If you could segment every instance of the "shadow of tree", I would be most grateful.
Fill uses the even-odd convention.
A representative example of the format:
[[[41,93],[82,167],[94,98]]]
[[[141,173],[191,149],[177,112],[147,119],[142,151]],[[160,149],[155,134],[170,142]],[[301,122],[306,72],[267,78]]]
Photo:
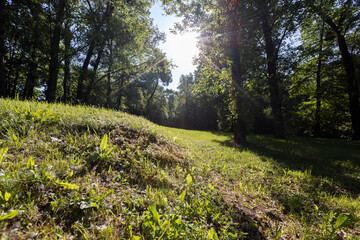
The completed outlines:
[[[247,149],[264,158],[264,157],[271,158],[282,165],[285,168],[302,171],[309,170],[313,176],[325,177],[329,179],[341,189],[337,189],[333,186],[329,188],[324,186],[322,190],[333,194],[343,190],[347,191],[351,194],[356,195],[360,193],[360,143],[343,140],[333,139],[295,138],[287,140],[282,140],[264,136],[253,136],[249,139],[251,143]]]
[[[278,163],[282,168],[286,169],[311,172],[311,175],[330,179],[337,187],[331,186],[323,186],[322,190],[332,194],[337,193],[340,191],[345,191],[353,195],[360,194],[360,142],[356,142],[344,140],[334,139],[303,138],[299,137],[293,138],[287,140],[275,139],[269,136],[249,136],[249,145],[244,147],[240,146],[236,146],[234,142],[228,134],[227,140],[223,141],[212,140],[226,147],[237,147],[241,150],[246,149],[256,154],[264,161],[271,159]]]
[[[250,145],[244,146],[236,146],[231,136],[229,133],[227,138],[220,141],[215,139],[212,141],[226,147],[235,148],[239,151],[245,150],[254,153],[263,161],[274,165],[274,169],[265,170],[263,177],[267,180],[262,183],[265,188],[270,190],[270,197],[280,205],[282,213],[286,215],[290,214],[295,217],[301,218],[305,217],[309,223],[319,221],[319,217],[314,209],[314,204],[318,207],[325,213],[331,210],[338,211],[344,211],[344,209],[335,210],[322,196],[351,196],[356,199],[360,193],[360,142],[355,142],[336,139],[326,139],[304,138],[298,137],[285,140],[275,139],[270,136],[250,136],[248,139]],[[296,175],[287,175],[287,170],[299,171],[303,173],[298,177],[293,177]]]

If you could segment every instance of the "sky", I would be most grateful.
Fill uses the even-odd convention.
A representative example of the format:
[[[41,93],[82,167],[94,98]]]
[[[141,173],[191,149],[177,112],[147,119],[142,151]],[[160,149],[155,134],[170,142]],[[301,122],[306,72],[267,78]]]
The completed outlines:
[[[191,73],[195,70],[195,66],[192,63],[192,58],[198,53],[198,49],[196,46],[197,38],[197,33],[192,32],[188,32],[181,35],[175,35],[169,31],[173,26],[175,22],[180,22],[182,18],[178,18],[174,16],[166,16],[165,12],[161,9],[161,5],[157,2],[151,9],[151,16],[154,20],[154,25],[157,25],[160,31],[166,34],[166,43],[160,43],[160,47],[166,54],[168,59],[172,61],[177,67],[172,70],[172,74],[173,80],[168,87],[174,90],[176,90],[179,83],[180,75],[185,74]]]

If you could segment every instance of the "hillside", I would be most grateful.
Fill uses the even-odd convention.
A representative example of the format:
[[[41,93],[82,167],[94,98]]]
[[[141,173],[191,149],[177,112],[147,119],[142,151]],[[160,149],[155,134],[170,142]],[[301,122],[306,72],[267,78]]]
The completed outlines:
[[[231,134],[219,132],[191,131],[158,126],[142,118],[119,112],[96,108],[9,100],[0,99],[0,235],[1,239],[356,239],[360,238],[360,143],[342,140],[295,138],[287,140],[277,140],[267,136],[252,136],[248,139],[252,144],[246,149],[233,145]]]

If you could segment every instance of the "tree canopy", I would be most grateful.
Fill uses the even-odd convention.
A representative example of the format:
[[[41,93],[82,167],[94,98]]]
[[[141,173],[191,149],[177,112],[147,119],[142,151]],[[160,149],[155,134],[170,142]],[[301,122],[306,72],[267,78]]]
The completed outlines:
[[[183,20],[175,25],[175,31],[197,31],[200,37],[198,45],[200,52],[194,60],[195,72],[182,74],[177,91],[165,88],[172,80],[171,70],[175,67],[158,45],[165,37],[152,22],[149,9],[154,2],[147,0],[124,1],[120,0],[84,1],[53,0],[47,1],[35,0],[19,1],[0,0],[0,97],[31,99],[41,101],[94,105],[125,111],[146,117],[155,122],[170,126],[194,129],[205,129],[234,130],[235,142],[247,145],[246,136],[250,133],[274,134],[279,139],[291,134],[321,137],[345,137],[360,140],[360,107],[359,103],[360,55],[360,38],[359,31],[360,5],[357,1],[341,0],[319,0],[315,1],[283,0],[250,1],[246,0],[188,0],[184,1],[162,0],[166,13],[181,16]]]

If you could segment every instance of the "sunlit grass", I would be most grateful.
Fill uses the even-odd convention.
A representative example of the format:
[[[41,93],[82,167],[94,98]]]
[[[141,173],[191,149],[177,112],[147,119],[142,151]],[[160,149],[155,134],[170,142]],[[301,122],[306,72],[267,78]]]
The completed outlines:
[[[291,239],[295,238],[310,239],[359,238],[360,192],[360,143],[341,140],[297,138],[278,140],[268,136],[249,136],[250,147],[244,148],[233,145],[231,133],[183,130],[158,126],[142,118],[119,112],[82,106],[71,106],[59,104],[49,105],[43,103],[0,100],[0,193],[0,220],[1,238],[23,238],[52,239],[56,238],[111,239],[228,239]]]

